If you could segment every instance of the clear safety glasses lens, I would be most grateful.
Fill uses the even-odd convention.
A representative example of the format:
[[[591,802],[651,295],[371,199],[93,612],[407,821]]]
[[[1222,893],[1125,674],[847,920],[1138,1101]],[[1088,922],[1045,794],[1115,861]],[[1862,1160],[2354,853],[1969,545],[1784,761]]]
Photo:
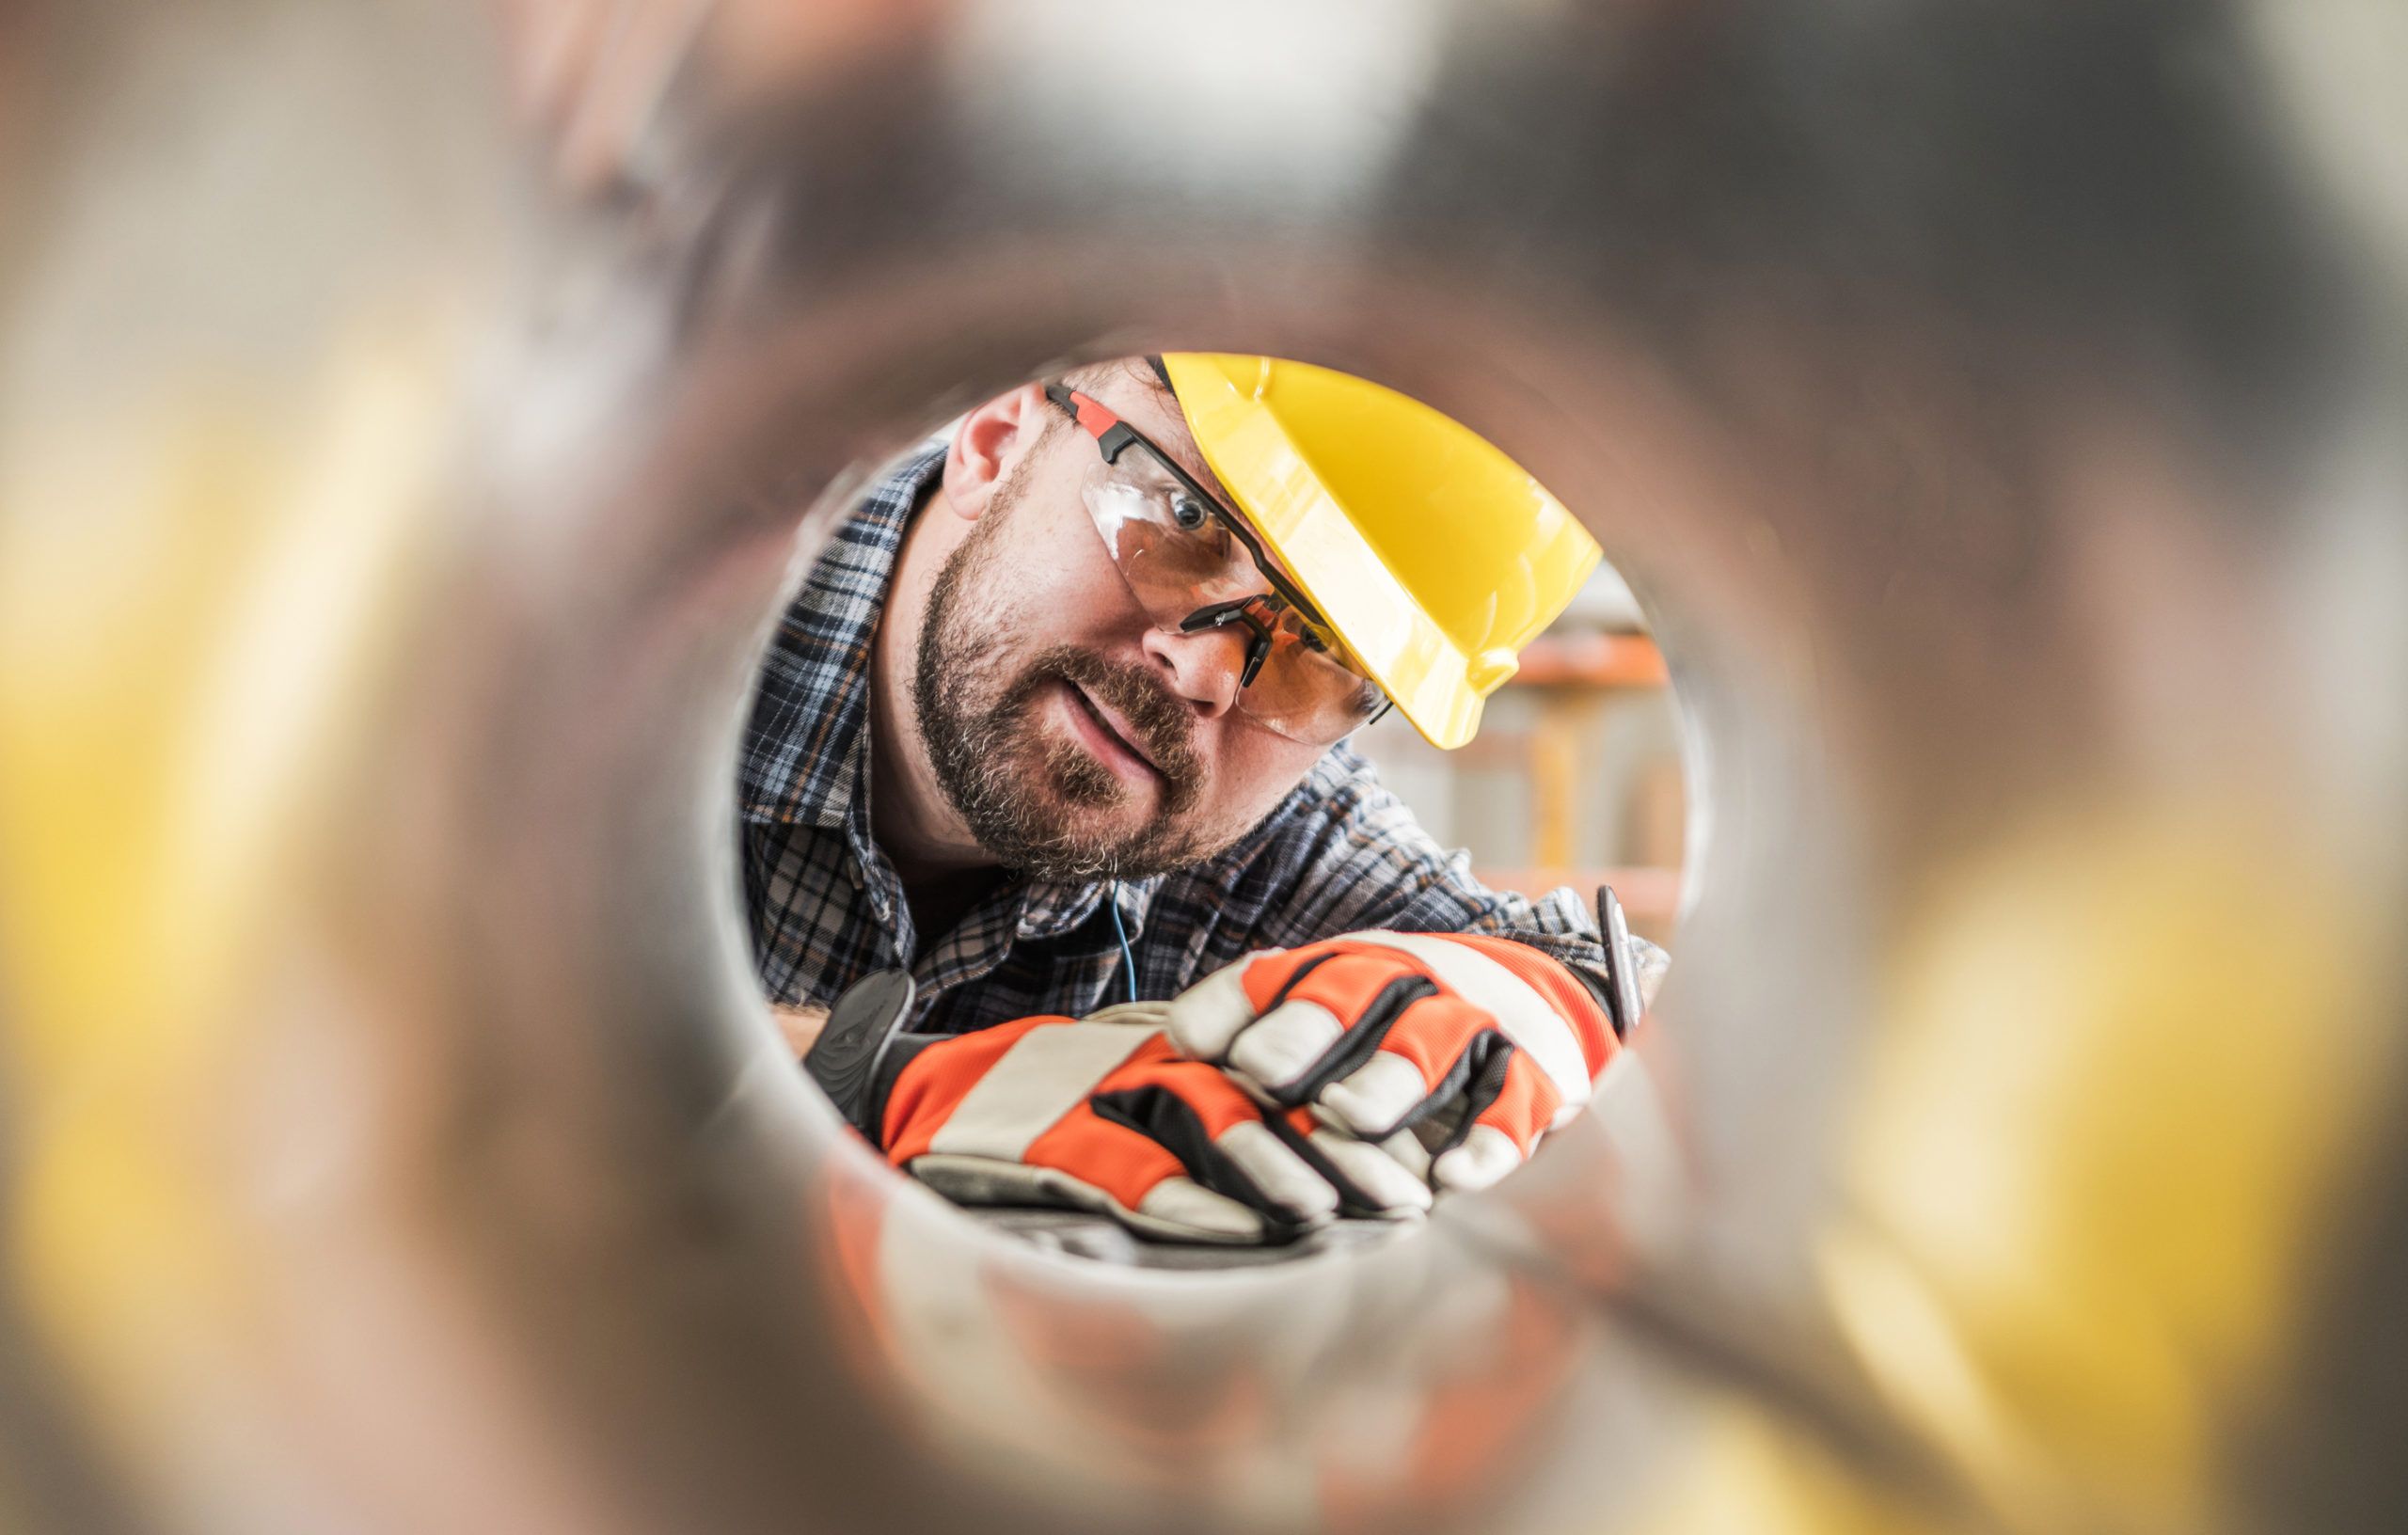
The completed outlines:
[[[1090,517],[1141,608],[1154,626],[1174,633],[1228,627],[1245,641],[1251,676],[1237,695],[1237,710],[1276,733],[1310,745],[1331,743],[1376,715],[1385,700],[1377,687],[1337,657],[1322,633],[1277,594],[1245,546],[1218,514],[1141,449],[1132,447],[1115,463],[1096,462],[1087,475],[1083,494]]]

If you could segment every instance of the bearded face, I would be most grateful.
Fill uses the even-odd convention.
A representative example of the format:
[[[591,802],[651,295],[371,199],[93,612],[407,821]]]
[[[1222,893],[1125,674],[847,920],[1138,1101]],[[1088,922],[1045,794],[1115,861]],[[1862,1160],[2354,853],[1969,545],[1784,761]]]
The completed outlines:
[[[911,695],[919,733],[939,787],[984,850],[1004,866],[1050,882],[1144,878],[1204,861],[1233,845],[1295,788],[1325,750],[1276,735],[1236,707],[1247,655],[1236,630],[1166,631],[1149,619],[1098,530],[1084,493],[1097,449],[1063,421],[1051,420],[982,498],[974,524],[944,558],[915,640]],[[1106,403],[1159,441],[1193,447],[1169,399],[1106,380]]]
[[[1230,838],[1213,839],[1197,815],[1209,781],[1194,708],[1142,662],[1067,641],[1031,645],[1009,599],[1018,505],[1027,487],[1024,473],[1004,483],[985,519],[950,557],[935,583],[918,648],[913,694],[918,723],[940,784],[981,845],[1005,866],[1054,881],[1146,877],[1199,861]],[[1116,742],[1140,760],[1150,786],[1111,752]],[[1062,730],[1054,717],[1064,710],[1090,728]],[[1100,752],[1091,742],[1098,728],[1111,738]]]

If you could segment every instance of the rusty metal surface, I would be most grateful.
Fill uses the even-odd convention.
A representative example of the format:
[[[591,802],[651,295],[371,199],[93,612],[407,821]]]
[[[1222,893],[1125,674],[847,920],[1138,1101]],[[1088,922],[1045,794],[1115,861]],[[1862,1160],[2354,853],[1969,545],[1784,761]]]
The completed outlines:
[[[2399,1132],[2408,563],[2400,459],[2402,41],[2396,8],[2137,4],[2099,11],[1956,5],[1227,4],[1116,13],[1058,2],[211,4],[0,7],[0,1517],[27,1529],[1457,1528],[2199,1530],[2397,1528],[2408,1154]],[[1063,360],[1177,344],[1307,355],[1415,392],[1496,438],[1584,515],[1651,614],[1687,713],[1697,830],[1677,968],[1634,1068],[1522,1176],[1403,1238],[1222,1274],[1101,1264],[980,1226],[871,1165],[779,1059],[740,952],[726,789],[739,703],[769,614],[847,484],[956,407]]]

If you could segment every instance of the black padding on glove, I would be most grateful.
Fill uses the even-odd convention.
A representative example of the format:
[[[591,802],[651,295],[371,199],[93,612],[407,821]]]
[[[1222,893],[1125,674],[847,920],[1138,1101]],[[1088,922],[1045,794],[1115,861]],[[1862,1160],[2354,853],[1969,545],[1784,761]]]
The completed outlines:
[[[1242,1168],[1214,1144],[1192,1107],[1174,1091],[1152,1085],[1096,1095],[1088,1100],[1097,1116],[1136,1131],[1170,1150],[1196,1184],[1244,1205],[1263,1217],[1266,1241],[1291,1241],[1306,1227],[1288,1210],[1271,1201]]]

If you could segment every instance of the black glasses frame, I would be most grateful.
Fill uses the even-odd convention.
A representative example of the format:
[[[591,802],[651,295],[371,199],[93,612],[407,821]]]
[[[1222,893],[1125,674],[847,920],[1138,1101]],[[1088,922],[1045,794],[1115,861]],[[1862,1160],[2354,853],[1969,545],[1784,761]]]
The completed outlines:
[[[1120,455],[1133,446],[1142,449],[1242,545],[1278,601],[1295,611],[1307,625],[1306,636],[1320,650],[1336,657],[1335,629],[1302,593],[1281,576],[1256,534],[1158,444],[1092,397],[1054,381],[1044,386],[1045,397],[1091,436],[1107,464],[1117,465]],[[1240,687],[1251,686],[1270,650],[1271,627],[1255,609],[1260,596],[1208,605],[1181,620],[1182,633],[1244,622],[1252,633]],[[1394,707],[1394,699],[1381,689],[1382,704],[1361,722],[1373,723]]]
[[[1280,576],[1259,539],[1239,516],[1192,477],[1158,444],[1091,398],[1058,384],[1045,386],[1047,398],[1086,429],[1094,412],[1109,419],[1109,425],[1090,433],[1106,463],[1117,464],[1121,453],[1133,445],[1142,449],[1241,543],[1275,594],[1326,637],[1336,632],[1307,597]]]

